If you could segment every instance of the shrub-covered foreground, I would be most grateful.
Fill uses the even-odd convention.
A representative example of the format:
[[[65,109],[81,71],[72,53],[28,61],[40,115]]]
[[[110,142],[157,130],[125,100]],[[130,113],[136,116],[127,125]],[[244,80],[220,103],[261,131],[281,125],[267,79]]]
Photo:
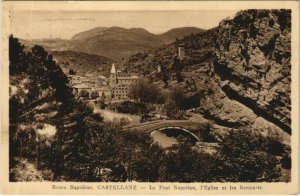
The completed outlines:
[[[92,108],[79,101],[73,96],[67,79],[58,65],[53,61],[51,56],[41,46],[34,46],[31,51],[26,50],[15,37],[10,36],[10,79],[9,142],[10,146],[9,153],[10,181],[92,181],[96,182],[113,181],[178,182],[195,182],[230,181],[234,182],[273,181],[280,180],[280,157],[285,157],[281,161],[285,168],[290,168],[290,161],[286,147],[281,144],[278,138],[264,137],[258,134],[258,130],[245,129],[231,131],[219,138],[219,148],[215,154],[209,154],[183,141],[169,149],[163,149],[153,142],[149,134],[124,131],[114,124],[107,124],[99,114],[94,114]]]

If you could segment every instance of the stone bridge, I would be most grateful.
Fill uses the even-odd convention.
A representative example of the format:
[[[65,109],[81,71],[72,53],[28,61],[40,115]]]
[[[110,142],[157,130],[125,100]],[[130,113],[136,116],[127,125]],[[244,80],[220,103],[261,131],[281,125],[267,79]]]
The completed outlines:
[[[158,131],[173,130],[180,131],[186,134],[187,133],[191,136],[198,141],[203,141],[203,138],[206,133],[208,133],[208,130],[205,130],[206,126],[208,122],[195,121],[183,120],[159,120],[157,121],[153,121],[144,123],[134,124],[123,126],[123,130],[130,131],[138,131],[147,132],[150,134],[155,133],[153,132]]]

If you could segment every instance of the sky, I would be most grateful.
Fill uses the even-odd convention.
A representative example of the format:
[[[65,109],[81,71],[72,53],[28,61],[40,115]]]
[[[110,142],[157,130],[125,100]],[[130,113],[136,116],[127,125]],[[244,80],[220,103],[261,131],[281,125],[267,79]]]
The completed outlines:
[[[10,29],[12,34],[16,37],[23,39],[35,39],[54,38],[69,39],[76,34],[99,26],[106,27],[116,26],[126,28],[143,28],[152,33],[158,34],[163,33],[173,28],[182,27],[196,27],[204,29],[209,29],[218,25],[221,20],[228,17],[232,18],[239,10],[217,11],[189,11],[181,10],[179,11],[15,11],[10,13]]]

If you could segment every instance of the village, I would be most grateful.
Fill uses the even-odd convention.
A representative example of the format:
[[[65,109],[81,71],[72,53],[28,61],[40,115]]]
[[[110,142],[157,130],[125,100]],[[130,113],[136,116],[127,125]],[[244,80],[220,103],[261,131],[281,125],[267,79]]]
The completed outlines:
[[[156,70],[148,76],[135,75],[122,73],[122,71],[118,69],[118,65],[112,62],[109,77],[106,77],[98,72],[87,71],[78,73],[77,75],[76,70],[63,68],[63,72],[67,75],[70,84],[77,98],[85,102],[93,103],[96,110],[101,110],[101,114],[112,120],[111,113],[117,112],[119,113],[112,116],[119,116],[121,112],[116,109],[116,106],[123,104],[130,104],[136,101],[132,92],[133,88],[136,88],[139,83],[146,80],[151,76],[161,74],[162,70],[162,66],[158,66]],[[131,121],[139,121],[144,122],[153,120],[172,119],[172,117],[168,116],[164,110],[164,105],[161,103],[151,103],[151,111],[139,112],[129,112],[127,113],[135,114],[139,113],[141,117],[125,116]],[[198,53],[190,48],[185,48],[185,44],[178,44],[174,49],[174,56],[170,63],[169,67],[174,64],[174,59],[180,61],[184,61],[192,55]],[[153,88],[160,88],[157,82],[153,84]],[[182,116],[183,119],[188,119],[189,114]],[[158,95],[162,100],[164,95]],[[171,77],[175,78],[174,73]],[[189,84],[188,88],[190,88]]]
[[[84,76],[79,75],[75,75],[69,74],[68,77],[74,93],[86,99],[94,99],[101,98],[108,102],[112,101],[115,102],[127,100],[129,99],[129,91],[131,86],[137,83],[139,76],[123,77],[119,77],[114,63],[113,62],[110,73],[110,77],[108,78],[102,75],[99,75],[96,73],[87,72]]]
[[[94,100],[99,98],[103,99],[107,102],[119,102],[127,100],[130,100],[130,90],[132,86],[137,84],[138,80],[144,77],[139,76],[135,75],[131,76],[122,76],[124,75],[120,69],[119,71],[117,65],[114,64],[116,63],[112,63],[109,78],[96,72],[88,71],[80,74],[76,74],[76,69],[75,71],[70,69],[62,68],[63,72],[66,74],[73,89],[73,93],[77,94],[85,99]],[[188,55],[195,56],[198,52],[190,48],[185,48],[185,44],[180,44],[176,46],[175,51],[174,57],[181,61],[189,57]],[[148,75],[152,76],[155,73],[159,73],[163,70],[159,64],[156,71]],[[171,65],[173,62],[173,58],[170,63]]]

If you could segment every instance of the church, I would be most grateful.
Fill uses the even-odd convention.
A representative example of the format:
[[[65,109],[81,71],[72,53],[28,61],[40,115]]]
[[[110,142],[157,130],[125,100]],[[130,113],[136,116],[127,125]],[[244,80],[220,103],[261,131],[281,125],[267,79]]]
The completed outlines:
[[[124,77],[119,77],[116,70],[114,63],[113,62],[110,73],[109,86],[110,86],[112,90],[111,94],[111,98],[114,100],[124,100],[129,99],[129,92],[132,85],[137,84],[139,78],[138,76]]]

